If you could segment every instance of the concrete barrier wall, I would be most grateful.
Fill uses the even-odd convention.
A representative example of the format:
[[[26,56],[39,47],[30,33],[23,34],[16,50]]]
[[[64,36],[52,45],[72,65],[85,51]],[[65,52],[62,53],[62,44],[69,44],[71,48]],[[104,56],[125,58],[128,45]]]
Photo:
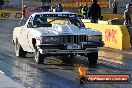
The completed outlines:
[[[23,16],[22,15],[21,11],[17,11],[5,10],[0,10],[0,19],[19,19]]]
[[[103,15],[103,20],[106,21],[107,21],[111,19],[116,18],[123,19],[123,14],[101,14],[102,17]]]
[[[105,44],[105,48],[106,47],[122,50],[128,50],[130,47],[130,36],[126,27],[122,25],[111,25],[103,24],[89,23],[85,21],[84,23],[87,28],[93,28],[98,30],[102,32],[103,37],[102,41],[103,40]]]
[[[123,14],[101,14],[102,17],[103,15],[103,20],[102,18],[103,21],[107,21],[114,18],[124,19],[123,16]],[[82,16],[82,14],[81,13],[77,13],[77,14]],[[132,16],[131,17],[132,19]]]

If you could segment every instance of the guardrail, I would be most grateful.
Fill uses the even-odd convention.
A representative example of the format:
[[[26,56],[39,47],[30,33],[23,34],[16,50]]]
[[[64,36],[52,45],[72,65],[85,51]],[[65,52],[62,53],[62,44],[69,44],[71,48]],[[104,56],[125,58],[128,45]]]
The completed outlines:
[[[98,30],[102,32],[103,39],[101,40],[103,40],[105,44],[105,48],[106,47],[122,50],[128,50],[130,47],[130,36],[128,31],[126,27],[122,25],[114,25],[104,24],[90,23],[87,21],[83,19],[82,20],[87,28],[93,28]]]

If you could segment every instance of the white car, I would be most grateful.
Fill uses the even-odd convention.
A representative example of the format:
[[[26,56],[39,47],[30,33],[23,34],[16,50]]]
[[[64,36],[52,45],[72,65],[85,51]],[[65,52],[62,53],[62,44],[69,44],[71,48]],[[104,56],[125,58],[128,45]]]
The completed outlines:
[[[35,57],[36,63],[41,64],[44,62],[44,58],[48,56],[67,56],[82,55],[88,57],[89,63],[94,64],[97,62],[98,56],[98,51],[100,46],[101,48],[104,44],[102,41],[102,33],[94,29],[86,28],[81,20],[75,13],[67,12],[38,12],[40,13],[35,13],[31,15],[27,21],[24,26],[14,28],[13,35],[13,43],[15,44],[15,48],[16,56],[19,57],[26,57],[26,54],[29,53],[33,52],[35,53]]]

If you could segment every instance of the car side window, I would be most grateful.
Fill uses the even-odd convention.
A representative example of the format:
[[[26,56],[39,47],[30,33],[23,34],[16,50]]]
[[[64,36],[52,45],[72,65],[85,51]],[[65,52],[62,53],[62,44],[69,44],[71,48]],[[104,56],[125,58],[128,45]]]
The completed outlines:
[[[29,22],[33,22],[33,18],[32,16],[29,18]]]
[[[33,27],[52,27],[52,24],[48,23],[47,18],[48,17],[38,16],[39,15],[35,16],[35,17],[33,21]]]

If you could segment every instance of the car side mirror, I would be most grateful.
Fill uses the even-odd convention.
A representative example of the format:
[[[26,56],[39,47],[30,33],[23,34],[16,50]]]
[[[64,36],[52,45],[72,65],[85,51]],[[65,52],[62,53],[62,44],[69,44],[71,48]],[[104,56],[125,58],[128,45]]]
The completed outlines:
[[[32,22],[28,22],[28,23],[27,27],[30,28],[32,28],[33,27]]]

